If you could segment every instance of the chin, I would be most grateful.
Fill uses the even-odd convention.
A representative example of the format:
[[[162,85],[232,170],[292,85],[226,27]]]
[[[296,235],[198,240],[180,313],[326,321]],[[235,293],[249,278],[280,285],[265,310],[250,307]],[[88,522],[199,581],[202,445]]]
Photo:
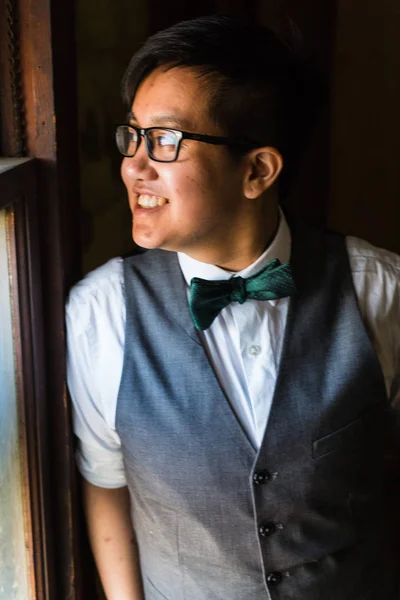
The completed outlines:
[[[134,243],[140,247],[148,250],[155,249],[161,249],[166,251],[177,252],[184,251],[177,240],[175,244],[171,241],[169,242],[165,239],[161,239],[151,235],[146,235],[146,233],[135,231],[133,230],[132,236]]]
[[[138,232],[133,231],[132,236],[134,243],[139,246],[146,249],[153,249],[160,248],[161,241],[153,238],[153,236],[148,236],[144,234],[138,234]]]
[[[155,243],[153,243],[148,240],[146,240],[141,237],[134,237],[133,240],[136,245],[140,247],[148,250],[160,248],[160,246]]]

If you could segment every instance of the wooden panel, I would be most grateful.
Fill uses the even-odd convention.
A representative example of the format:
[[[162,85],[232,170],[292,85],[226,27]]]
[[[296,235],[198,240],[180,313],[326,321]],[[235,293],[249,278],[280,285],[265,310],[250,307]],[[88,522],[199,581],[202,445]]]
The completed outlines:
[[[332,134],[332,199],[329,209],[329,223],[331,227],[367,239],[376,245],[385,247],[400,253],[399,225],[400,221],[400,181],[399,177],[400,145],[400,39],[398,34],[400,26],[400,3],[396,0],[383,0],[378,3],[368,0],[338,1],[338,23],[336,41]]]
[[[50,506],[48,514],[52,518],[50,535],[57,541],[51,553],[43,554],[48,561],[48,598],[60,600],[90,599],[94,593],[92,564],[84,540],[81,515],[78,499],[69,408],[65,384],[64,302],[68,288],[80,275],[78,144],[77,139],[77,114],[75,68],[74,3],[69,1],[18,0],[19,14],[23,97],[25,102],[27,147],[28,154],[37,158],[37,205],[39,249],[43,273],[42,281],[46,370],[46,391],[48,399],[47,414],[49,422],[49,450],[47,457],[52,484],[49,498]]]
[[[12,92],[13,89],[11,71],[12,49],[13,44],[10,38],[11,30],[13,23],[9,22],[11,7],[13,5],[5,0],[0,0],[0,156],[16,156],[17,150],[15,139],[15,131],[14,114]]]

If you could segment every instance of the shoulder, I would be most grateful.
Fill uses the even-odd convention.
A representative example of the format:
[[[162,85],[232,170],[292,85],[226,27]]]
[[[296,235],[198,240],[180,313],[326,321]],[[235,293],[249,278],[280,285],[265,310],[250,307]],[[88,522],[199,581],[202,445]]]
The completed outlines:
[[[396,254],[387,250],[375,247],[364,240],[347,236],[346,240],[353,283],[360,311],[381,365],[386,384],[388,394],[392,399],[398,394],[397,385],[393,383],[399,380],[400,334],[400,257]]]
[[[400,329],[400,257],[396,254],[387,250],[375,247],[363,240],[347,236],[346,240],[353,283],[360,310],[371,336],[380,352],[387,353],[386,362],[391,362],[399,355]]]
[[[72,288],[67,299],[66,310],[67,325],[73,326],[76,335],[81,333],[93,324],[93,319],[111,317],[112,314],[118,314],[122,309],[124,305],[124,292],[123,259],[120,257],[112,259],[88,274]]]
[[[381,285],[386,284],[399,287],[400,277],[400,256],[385,249],[379,248],[372,245],[366,241],[358,238],[350,236],[346,238],[346,243],[349,257],[351,272],[359,278],[365,277],[365,279],[372,280]]]

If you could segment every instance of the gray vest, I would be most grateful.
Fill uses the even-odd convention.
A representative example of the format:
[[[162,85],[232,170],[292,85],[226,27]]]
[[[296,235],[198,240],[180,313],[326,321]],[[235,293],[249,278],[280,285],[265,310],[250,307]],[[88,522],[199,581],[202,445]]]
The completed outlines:
[[[293,271],[299,293],[291,298],[278,377],[271,412],[261,448],[257,453],[237,419],[217,380],[190,317],[184,280],[175,254],[157,250],[124,260],[125,290],[127,312],[124,363],[118,399],[116,427],[121,438],[132,505],[132,516],[138,540],[146,600],[399,600],[399,585],[390,548],[386,544],[383,496],[384,431],[389,408],[381,369],[360,315],[354,293],[344,237],[334,234],[324,234],[300,227],[293,229]]]

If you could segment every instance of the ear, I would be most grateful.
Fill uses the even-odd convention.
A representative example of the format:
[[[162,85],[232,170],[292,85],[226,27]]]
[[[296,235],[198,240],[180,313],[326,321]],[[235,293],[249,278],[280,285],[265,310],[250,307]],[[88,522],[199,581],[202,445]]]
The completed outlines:
[[[249,152],[247,156],[247,168],[245,172],[244,185],[244,195],[251,200],[257,198],[274,184],[278,177],[283,167],[283,160],[282,156],[278,150],[272,147],[261,147]]]

